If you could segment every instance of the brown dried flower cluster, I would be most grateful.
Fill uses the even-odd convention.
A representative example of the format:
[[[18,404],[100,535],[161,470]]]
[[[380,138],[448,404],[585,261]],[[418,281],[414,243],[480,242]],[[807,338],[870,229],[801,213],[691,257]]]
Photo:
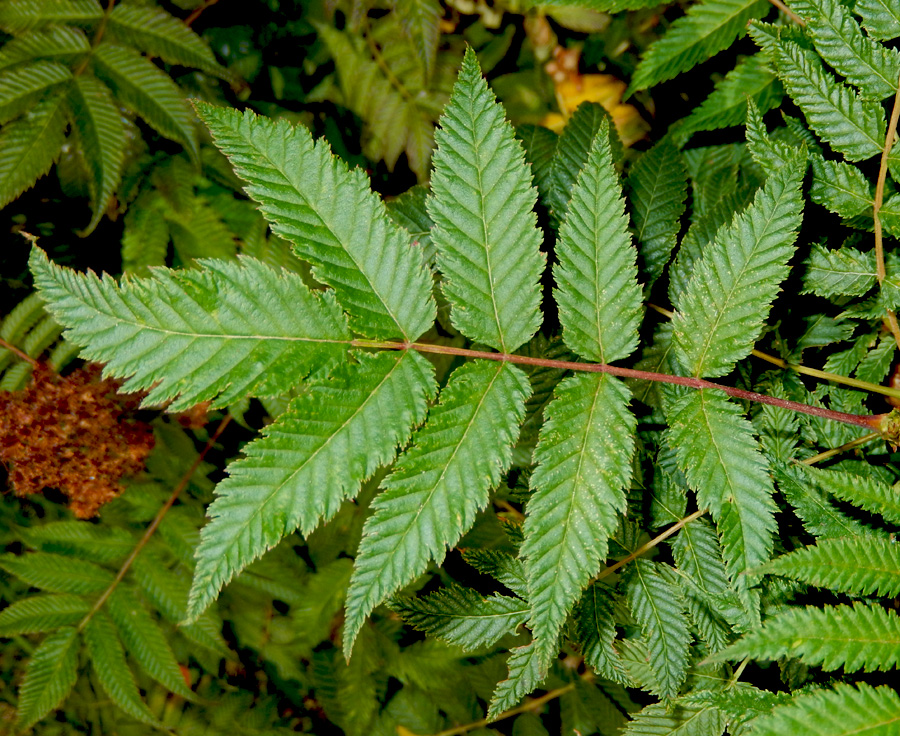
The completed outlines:
[[[78,518],[91,518],[102,505],[112,500],[124,490],[120,480],[141,470],[154,444],[152,428],[134,417],[139,403],[139,396],[116,393],[120,383],[111,379],[101,380],[99,367],[90,365],[62,377],[40,363],[35,369],[32,382],[26,389],[12,393],[0,393],[0,462],[7,466],[11,485],[18,496],[39,492],[46,488],[58,488],[68,496],[70,508]]]

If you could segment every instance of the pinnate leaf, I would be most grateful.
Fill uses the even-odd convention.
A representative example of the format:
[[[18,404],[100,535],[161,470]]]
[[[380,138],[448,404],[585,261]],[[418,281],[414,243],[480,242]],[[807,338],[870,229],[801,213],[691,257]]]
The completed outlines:
[[[855,736],[862,733],[868,736],[893,736],[900,720],[900,695],[888,686],[873,687],[865,683],[837,683],[832,690],[823,690],[795,695],[789,703],[777,706],[768,714],[753,721],[752,736],[782,736],[793,733],[802,733],[809,736]]]
[[[5,206],[47,172],[58,157],[65,141],[66,119],[64,97],[52,96],[36,105],[28,114],[4,126],[0,132],[0,207]]]
[[[145,401],[148,405],[175,399],[169,408],[175,412],[207,399],[220,407],[255,391],[262,395],[284,392],[310,371],[326,370],[344,357],[350,336],[343,316],[330,294],[311,293],[298,275],[274,271],[255,259],[243,258],[236,262],[199,260],[197,269],[178,271],[157,268],[148,279],[125,280],[121,286],[109,278],[99,279],[92,273],[83,275],[53,265],[41,250],[33,250],[30,263],[35,282],[50,311],[67,330],[68,339],[85,346],[83,357],[106,363],[107,373],[128,379],[125,390],[150,389]]]
[[[0,611],[0,636],[5,637],[50,631],[64,626],[75,625],[90,611],[91,605],[84,597],[68,594],[48,594],[27,597],[13,602]]]
[[[685,16],[675,21],[662,37],[651,45],[643,57],[632,79],[630,90],[642,90],[674,77],[727,48],[738,38],[746,33],[748,20],[764,16],[769,9],[767,4],[758,0],[708,0],[691,5]]]
[[[74,686],[77,679],[78,631],[73,627],[65,627],[45,638],[30,659],[19,693],[18,726],[23,729],[27,729],[60,705]]]
[[[521,146],[481,73],[473,50],[467,50],[455,89],[440,121],[441,129],[435,133],[438,146],[433,162],[432,193],[427,208],[434,222],[432,237],[437,249],[437,266],[445,277],[441,287],[451,306],[451,322],[470,339],[510,353],[532,337],[541,321],[539,280],[546,259],[539,249],[542,239],[533,210],[537,197]]]
[[[532,611],[529,623],[546,666],[556,653],[558,634],[570,610],[606,556],[608,539],[613,533],[626,506],[625,489],[630,482],[635,419],[628,410],[629,392],[621,381],[606,374],[582,374],[567,379],[556,388],[555,398],[547,407],[546,418],[534,456],[537,466],[531,479],[533,494],[528,503],[524,542],[520,551],[524,558]]]
[[[823,539],[815,545],[803,548],[782,556],[760,568],[757,572],[785,576],[798,581],[835,591],[866,595],[874,593],[884,597],[892,597],[900,593],[900,547],[887,539],[867,538]]]
[[[472,589],[454,585],[427,596],[416,598],[404,598],[393,601],[390,605],[407,623],[419,630],[467,650],[477,649],[493,645],[503,636],[514,632],[528,618],[529,605],[520,599],[500,595],[484,596]]]
[[[669,412],[670,431],[669,442],[676,450],[679,465],[691,488],[696,492],[699,505],[709,510],[717,525],[727,569],[733,580],[741,573],[768,561],[773,545],[775,503],[772,499],[773,487],[767,464],[752,433],[752,425],[740,415],[739,408],[718,391],[703,390],[688,394],[679,399]]]
[[[372,192],[364,173],[358,169],[351,170],[331,152],[325,142],[314,143],[308,129],[281,121],[269,121],[253,114],[197,103],[198,114],[209,127],[219,148],[227,155],[239,176],[248,182],[247,193],[258,202],[274,231],[291,242],[297,255],[313,263],[313,274],[318,280],[334,288],[337,299],[350,316],[351,327],[362,335],[375,338],[403,337],[412,341],[432,326],[436,311],[431,293],[432,279],[420,251],[410,246],[407,233],[391,222],[380,199]]]
[[[688,649],[691,639],[681,590],[665,580],[654,562],[638,558],[631,564],[626,585],[626,593],[629,606],[642,632],[649,656],[649,663],[654,673],[659,697],[668,699],[675,696],[686,675]]]
[[[102,687],[113,703],[130,716],[144,723],[157,726],[158,721],[141,698],[133,674],[128,666],[118,633],[113,622],[104,610],[98,610],[88,621],[84,629],[84,637],[93,668]]]
[[[217,498],[209,509],[210,523],[203,529],[188,614],[190,620],[203,610],[233,576],[296,529],[307,535],[337,512],[342,502],[357,495],[361,484],[380,467],[392,461],[398,448],[406,443],[413,428],[424,420],[427,400],[435,391],[433,370],[425,359],[412,352],[360,355],[358,364],[344,366],[329,379],[308,385],[279,418],[264,430],[263,435],[245,448],[245,457],[229,465],[229,477],[217,486]]]
[[[762,626],[714,656],[715,661],[738,660],[747,657],[770,660],[786,657],[796,657],[808,665],[820,665],[829,672],[843,667],[847,672],[861,669],[867,671],[895,669],[900,659],[900,616],[875,604],[857,602],[852,606],[843,605],[820,607],[794,607],[765,621]]]
[[[424,572],[429,561],[441,562],[448,547],[454,545],[471,526],[477,512],[487,505],[489,492],[509,465],[530,388],[524,372],[509,364],[472,361],[455,370],[425,425],[414,434],[411,448],[400,457],[393,471],[382,484],[383,491],[373,502],[374,514],[367,520],[348,594],[344,641],[344,655],[349,655],[358,632],[372,609]]]
[[[794,252],[803,203],[799,189],[805,169],[805,151],[799,151],[789,165],[769,178],[750,206],[729,224],[718,231],[712,245],[705,250],[683,292],[677,295],[677,312],[673,320],[676,347],[681,363],[695,376],[721,376],[731,371],[736,361],[750,354],[781,283],[788,273],[788,261]]]
[[[557,287],[554,291],[565,343],[583,358],[602,363],[609,363],[627,356],[636,348],[641,314],[641,292],[637,280],[636,252],[628,232],[618,177],[613,167],[607,133],[608,123],[603,119],[568,204],[568,211],[556,248],[558,261],[553,270]]]
[[[74,114],[74,130],[81,146],[89,173],[88,186],[91,200],[92,218],[86,230],[87,234],[96,227],[105,212],[110,199],[120,183],[125,157],[126,136],[121,114],[109,89],[94,77],[86,75],[77,76],[70,88],[69,100]]]

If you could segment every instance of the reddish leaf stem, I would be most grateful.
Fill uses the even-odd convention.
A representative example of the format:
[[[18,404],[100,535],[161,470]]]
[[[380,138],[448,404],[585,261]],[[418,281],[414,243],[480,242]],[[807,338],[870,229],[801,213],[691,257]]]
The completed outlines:
[[[29,363],[34,367],[37,367],[38,361],[31,357],[15,346],[0,337],[0,347],[11,352],[20,359]]]
[[[879,431],[881,426],[882,415],[858,415],[840,412],[715,383],[700,378],[671,375],[626,368],[606,364],[586,363],[538,358],[512,354],[481,351],[442,345],[404,342],[384,342],[358,339],[351,342],[354,347],[399,350],[413,349],[420,352],[459,356],[574,371],[605,373],[620,377],[684,386],[689,388],[718,390],[734,398],[765,404],[792,411]]]

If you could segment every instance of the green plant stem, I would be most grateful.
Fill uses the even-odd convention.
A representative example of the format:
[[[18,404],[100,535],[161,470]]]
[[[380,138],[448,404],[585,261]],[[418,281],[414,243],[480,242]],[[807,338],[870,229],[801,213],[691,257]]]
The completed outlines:
[[[583,372],[604,373],[620,377],[682,386],[690,388],[718,390],[734,398],[770,405],[788,410],[876,430],[880,429],[882,415],[858,415],[840,412],[714,383],[703,379],[658,373],[626,368],[605,364],[585,363],[537,358],[512,354],[481,351],[422,343],[379,341],[357,339],[350,342],[353,347],[394,350],[404,350],[413,349],[419,352],[466,357]]]
[[[458,736],[471,730],[485,726],[521,713],[535,710],[544,704],[575,689],[575,684],[571,683],[565,686],[552,690],[542,696],[528,701],[521,705],[503,712],[491,721],[483,719],[439,732],[432,736]]]
[[[877,280],[880,288],[886,276],[882,226],[880,218],[880,211],[883,204],[885,186],[888,167],[888,158],[895,141],[898,123],[900,119],[900,78],[898,78],[897,89],[894,98],[890,120],[887,129],[885,141],[881,156],[873,207],[874,230]],[[886,320],[895,339],[896,344],[900,349],[900,327],[895,312],[891,309],[886,309]]]
[[[778,357],[753,349],[750,354],[781,368],[812,377],[851,387],[900,399],[900,390],[877,384],[788,362]],[[674,316],[674,312],[651,303],[647,307],[670,319]]]
[[[34,367],[37,367],[38,361],[28,355],[18,348],[0,337],[0,348],[8,350],[20,359],[29,363]]]
[[[813,456],[800,461],[801,464],[811,465],[822,461],[864,444],[874,439],[881,437],[881,433],[874,432],[855,439],[836,448],[830,449]]]
[[[115,0],[108,0],[107,7],[94,35],[91,42],[91,51],[86,55],[84,59],[73,72],[74,76],[80,76],[86,69],[92,53],[98,46],[104,35],[108,22],[110,16],[115,5]]]
[[[677,522],[660,534],[639,547],[639,548],[620,561],[602,571],[594,578],[592,582],[597,582],[611,575],[619,569],[654,548],[659,544],[689,523],[699,518],[707,513],[707,509],[702,509],[692,513]]]
[[[196,471],[231,420],[231,415],[227,414],[221,421],[213,434],[195,460],[183,475],[167,500],[147,528],[144,533],[120,568],[115,577],[106,590],[102,593],[93,606],[78,625],[78,631],[82,631],[90,620],[102,607],[118,585],[124,578],[134,561],[156,531],[160,523],[188,484]]]

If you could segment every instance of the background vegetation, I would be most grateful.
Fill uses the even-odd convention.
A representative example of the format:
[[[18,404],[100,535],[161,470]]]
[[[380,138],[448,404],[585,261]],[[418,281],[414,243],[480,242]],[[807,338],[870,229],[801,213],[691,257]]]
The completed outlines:
[[[896,153],[900,10],[891,2],[709,0],[660,6],[640,0],[587,0],[576,5],[424,0],[309,2],[294,0],[0,0],[0,279],[0,461],[8,489],[1,504],[0,733],[235,734],[694,734],[891,733],[900,713],[895,677],[900,651],[897,459],[880,419],[841,422],[742,399],[705,408],[678,389],[631,381],[632,408],[608,420],[609,457],[623,452],[598,518],[588,504],[586,541],[572,545],[574,575],[559,613],[541,614],[531,566],[540,549],[533,530],[558,527],[545,495],[554,427],[565,419],[547,407],[573,385],[560,361],[582,359],[702,378],[822,409],[867,417],[891,410],[900,284],[891,238],[900,232],[900,159]],[[142,394],[116,394],[121,379],[145,369],[124,347],[93,344],[86,312],[66,312],[64,291],[99,289],[31,257],[44,291],[37,294],[28,262],[34,240],[59,265],[142,279],[157,265],[187,270],[177,286],[228,303],[227,290],[206,292],[204,260],[251,256],[319,292],[329,274],[242,190],[254,174],[221,153],[188,98],[303,126],[348,166],[360,168],[441,280],[448,273],[446,224],[432,225],[456,184],[437,175],[456,134],[434,131],[451,98],[468,47],[512,123],[537,189],[537,237],[551,264],[565,263],[575,215],[611,208],[596,232],[635,255],[604,320],[625,342],[599,357],[572,336],[560,271],[542,275],[543,323],[516,353],[551,363],[526,368],[531,388],[502,478],[491,478],[491,500],[450,548],[362,624],[350,660],[345,660],[345,601],[365,524],[393,453],[323,525],[307,524],[239,557],[234,578],[209,608],[188,603],[205,514],[230,462],[254,454],[250,442],[323,375],[310,357],[306,384],[281,366],[265,390],[210,396],[188,370],[173,393],[146,368]],[[472,348],[498,347],[454,312],[467,296],[443,285],[429,342],[452,352],[428,356],[442,388]],[[81,345],[117,366],[107,378],[77,357]],[[611,199],[590,202],[584,183],[592,175]],[[230,124],[199,107],[220,139]],[[709,336],[709,358],[690,336]],[[529,175],[513,156],[510,175]],[[759,223],[779,220],[777,238]]]

